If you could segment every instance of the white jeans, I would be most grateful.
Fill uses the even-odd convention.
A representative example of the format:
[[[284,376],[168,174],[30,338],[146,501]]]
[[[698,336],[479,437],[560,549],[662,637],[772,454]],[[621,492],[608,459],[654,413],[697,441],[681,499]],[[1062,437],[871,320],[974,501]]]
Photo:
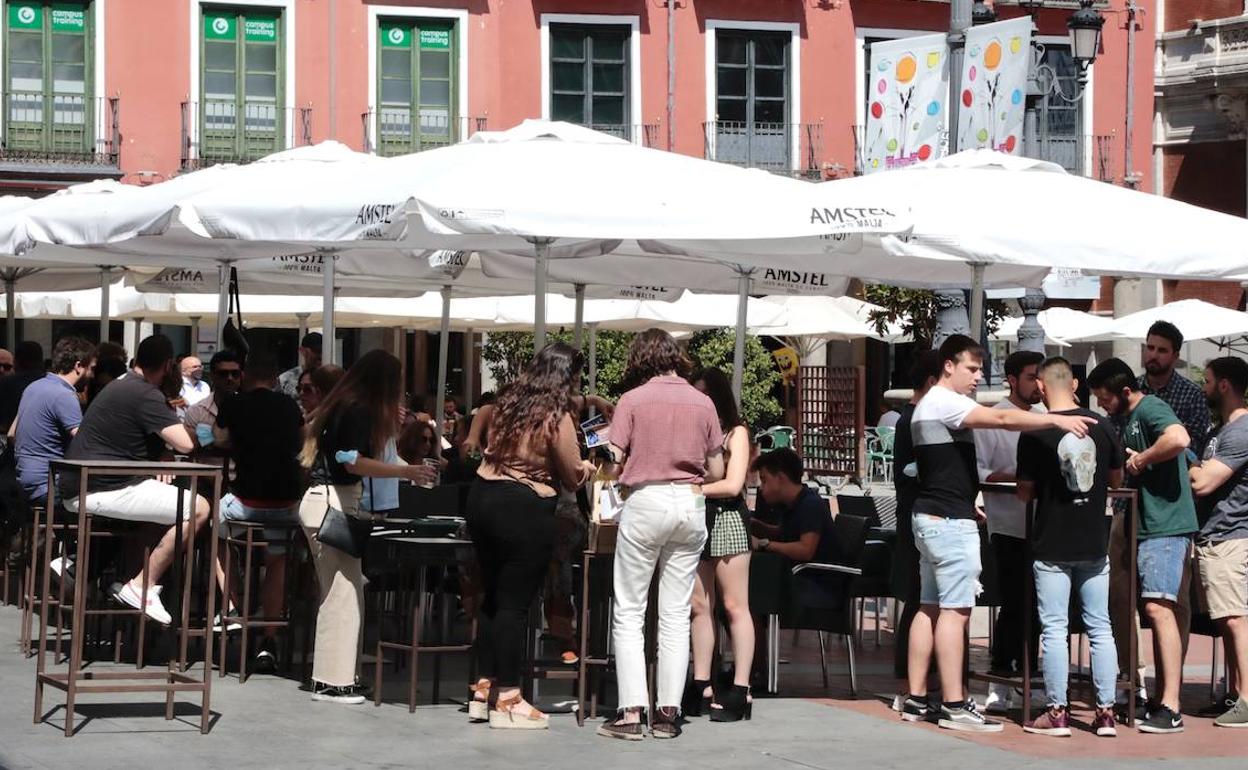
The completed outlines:
[[[657,565],[659,570],[658,613],[658,659],[656,705],[660,707],[680,706],[689,660],[690,602],[700,555],[706,540],[705,498],[690,485],[657,484],[637,489],[626,499],[620,519],[614,562],[614,613],[612,631],[616,659],[619,708],[649,707],[644,646],[644,628],[650,584]]]

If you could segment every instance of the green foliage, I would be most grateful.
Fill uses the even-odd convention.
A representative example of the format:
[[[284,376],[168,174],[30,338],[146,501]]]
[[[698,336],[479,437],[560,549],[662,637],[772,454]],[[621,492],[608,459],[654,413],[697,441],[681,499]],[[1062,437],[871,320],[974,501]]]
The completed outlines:
[[[781,376],[770,353],[756,336],[747,336],[741,407],[742,417],[754,428],[766,427],[778,420],[782,412],[780,403],[773,395],[773,390],[780,382]],[[729,328],[695,333],[689,340],[688,350],[696,365],[703,367],[718,367],[731,376],[735,346],[735,332]]]
[[[935,292],[931,290],[903,288],[883,285],[868,285],[864,287],[864,300],[879,306],[883,309],[870,311],[868,319],[878,334],[885,334],[890,324],[901,322],[903,333],[910,337],[921,349],[929,348],[936,333],[937,305]],[[985,305],[985,319],[990,333],[994,332],[1007,313],[1004,303],[997,300],[990,300]]]
[[[742,416],[753,426],[768,426],[781,416],[781,406],[771,392],[780,381],[780,375],[769,352],[756,337],[747,337]],[[533,335],[529,332],[495,332],[489,334],[482,348],[482,360],[500,386],[517,378],[533,355]],[[617,331],[599,331],[597,336],[598,393],[615,401],[622,395],[621,386],[634,333]],[[700,332],[691,337],[688,344],[689,353],[697,366],[720,368],[731,375],[735,338],[733,331],[724,329]],[[572,331],[567,329],[548,332],[548,340],[572,343]],[[588,339],[584,347],[588,353]]]
[[[516,379],[533,356],[533,334],[529,332],[495,332],[489,334],[482,348],[482,359],[496,381],[500,386]],[[598,374],[598,392],[614,401],[620,396],[618,390],[626,366],[629,347],[633,338],[633,333],[614,331],[598,331],[596,347]],[[573,344],[573,331],[568,329],[548,330],[547,340]],[[588,355],[588,330],[583,348]],[[585,372],[586,388],[588,388],[588,372]]]

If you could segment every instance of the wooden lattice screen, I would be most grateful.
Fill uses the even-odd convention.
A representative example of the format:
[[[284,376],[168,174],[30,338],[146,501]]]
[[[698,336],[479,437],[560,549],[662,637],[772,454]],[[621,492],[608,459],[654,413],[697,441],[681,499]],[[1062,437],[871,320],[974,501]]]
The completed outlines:
[[[808,474],[824,476],[846,476],[859,479],[863,477],[862,437],[864,433],[864,419],[865,367],[853,367],[802,366],[798,371],[798,448]]]

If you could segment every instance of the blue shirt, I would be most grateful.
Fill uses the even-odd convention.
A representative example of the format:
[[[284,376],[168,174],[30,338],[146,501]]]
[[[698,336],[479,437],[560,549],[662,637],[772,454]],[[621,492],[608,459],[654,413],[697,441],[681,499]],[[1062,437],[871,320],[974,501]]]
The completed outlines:
[[[70,442],[71,434],[82,422],[82,411],[75,389],[59,376],[50,373],[28,386],[22,395],[17,417],[18,423],[15,438],[15,451],[18,477],[24,489],[33,500],[47,496],[48,460],[63,458]]]

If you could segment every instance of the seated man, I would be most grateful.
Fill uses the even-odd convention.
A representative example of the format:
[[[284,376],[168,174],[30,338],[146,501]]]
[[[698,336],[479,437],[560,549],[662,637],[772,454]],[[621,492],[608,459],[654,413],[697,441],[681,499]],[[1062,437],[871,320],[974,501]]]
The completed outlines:
[[[305,489],[304,472],[298,457],[303,445],[303,419],[298,403],[277,390],[278,370],[271,358],[258,356],[249,358],[242,391],[222,403],[213,428],[214,441],[232,453],[235,476],[221,504],[221,521],[244,521],[270,523],[297,523],[299,506]],[[279,618],[282,612],[285,589],[285,549],[281,543],[283,530],[264,533],[271,544],[267,550],[261,597],[264,618]],[[265,627],[260,651],[254,664],[260,673],[272,672],[276,665],[276,627]],[[214,399],[221,391],[221,383],[214,380]],[[216,372],[217,356],[213,357],[212,369]]]
[[[160,388],[174,364],[173,344],[164,335],[153,335],[143,340],[138,347],[135,369],[100,392],[85,414],[65,456],[71,460],[150,461],[160,459],[166,444],[178,453],[189,453],[194,446]],[[172,619],[160,599],[158,582],[173,561],[179,496],[184,517],[196,516],[196,531],[203,531],[211,507],[207,500],[161,480],[136,476],[93,476],[89,479],[85,504],[93,515],[124,520],[170,525],[170,529],[151,553],[146,566],[148,584],[143,583],[143,570],[124,583],[113,583],[112,594],[119,602],[143,611],[151,620],[168,625]],[[81,504],[78,474],[63,474],[59,485],[66,509],[77,513]],[[189,522],[183,522],[183,537],[189,536]]]
[[[182,422],[196,447],[192,458],[198,462],[220,465],[224,453],[219,448],[211,446],[213,442],[213,430],[218,422],[218,415],[222,404],[238,392],[243,376],[243,369],[237,354],[231,350],[219,350],[210,359],[209,370],[211,381],[211,390],[207,396],[189,405],[182,416]]]
[[[784,448],[763,454],[752,465],[759,475],[761,495],[766,503],[779,512],[779,524],[773,525],[752,518],[751,526],[755,535],[751,540],[755,551],[779,554],[794,562],[841,563],[843,556],[835,532],[828,502],[813,489],[802,483],[804,471],[801,459],[792,449]],[[846,576],[810,570],[798,574],[794,586],[799,606],[834,609],[838,606],[837,589]]]
[[[48,462],[63,457],[82,420],[82,409],[77,390],[89,380],[95,352],[94,346],[80,337],[68,336],[58,341],[53,350],[52,371],[28,386],[23,393],[13,428],[18,479],[33,505],[46,505],[48,478]]]

